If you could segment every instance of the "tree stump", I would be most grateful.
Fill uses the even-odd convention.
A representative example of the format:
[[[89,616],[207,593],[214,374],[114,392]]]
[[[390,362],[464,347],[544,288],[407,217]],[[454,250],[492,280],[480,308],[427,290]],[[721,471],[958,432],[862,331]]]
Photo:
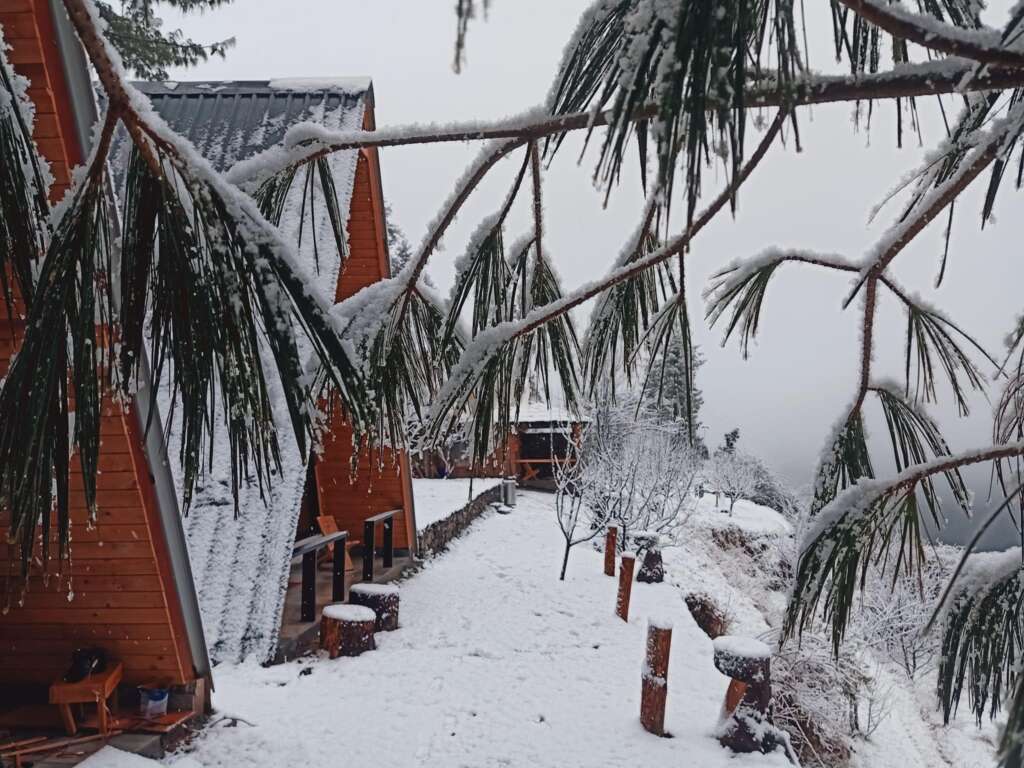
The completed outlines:
[[[616,614],[624,621],[628,621],[628,616],[631,591],[635,562],[635,556],[632,552],[627,552],[622,554],[621,560],[619,584],[616,605]]]
[[[375,624],[376,631],[392,631],[398,629],[399,611],[399,590],[398,586],[367,583],[360,583],[351,587],[349,591],[349,600],[350,604],[368,607],[374,611],[376,617]]]
[[[606,536],[604,554],[604,574],[610,576],[615,576],[615,563],[617,544],[618,527],[614,526],[609,526],[606,532]]]
[[[755,639],[736,636],[724,635],[714,640],[714,662],[719,671],[732,678],[723,708],[723,722],[719,738],[720,743],[736,752],[770,752],[777,744],[774,728],[764,726],[771,724],[770,650],[767,645]]]
[[[661,536],[657,533],[650,533],[644,532],[633,537],[638,549],[644,552],[640,570],[637,575],[637,581],[647,583],[661,583],[664,579],[664,568],[661,550]]]
[[[667,695],[667,677],[672,631],[672,621],[653,619],[649,620],[646,648],[645,662],[642,674],[641,706],[640,717],[642,726],[648,731],[659,736],[665,736],[664,723]]]
[[[345,604],[333,604],[325,607],[322,613],[320,634],[321,648],[327,650],[331,659],[336,659],[339,655],[348,656],[357,656],[366,651],[375,649],[374,633],[376,622],[376,616],[373,610],[365,606]]]

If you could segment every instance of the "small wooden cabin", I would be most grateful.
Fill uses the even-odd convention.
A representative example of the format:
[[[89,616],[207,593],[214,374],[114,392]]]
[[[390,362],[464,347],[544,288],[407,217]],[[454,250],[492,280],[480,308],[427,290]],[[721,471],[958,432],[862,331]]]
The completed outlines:
[[[242,488],[239,518],[235,520],[226,464],[216,466],[203,480],[185,524],[210,651],[214,661],[234,661],[253,656],[264,661],[300,653],[315,634],[316,625],[301,616],[301,572],[296,561],[297,544],[320,532],[317,517],[332,516],[338,529],[349,533],[355,569],[346,575],[350,583],[363,577],[366,556],[378,562],[374,577],[393,577],[406,559],[415,553],[416,531],[408,456],[361,457],[356,478],[351,478],[351,431],[340,417],[335,419],[321,456],[304,463],[289,433],[287,413],[281,412],[283,468],[265,502],[256,487]],[[259,81],[136,83],[171,127],[191,140],[216,169],[223,171],[263,150],[281,143],[289,127],[307,120],[340,131],[375,128],[373,89],[368,78]],[[300,225],[304,233],[298,254],[310,277],[327,296],[339,301],[390,275],[380,169],[376,149],[335,153],[328,157],[347,234],[346,253],[339,253],[330,232],[326,209],[319,196],[314,217],[299,225],[303,184],[297,180],[280,223],[283,234],[297,244]],[[382,547],[385,527],[389,525],[398,564],[387,570],[365,540],[366,520],[396,513],[375,527],[376,548]],[[330,574],[320,570],[316,579],[319,604],[331,599]],[[179,435],[171,428],[171,456]],[[315,251],[311,231],[319,234]]]
[[[469,457],[469,445],[453,446],[447,463],[437,452],[427,452],[417,463],[417,470],[422,477],[432,478],[446,476],[461,478],[473,476],[515,478],[520,486],[551,490],[554,486],[553,467],[557,462],[566,460],[569,454],[569,441],[579,438],[584,421],[559,405],[527,400],[521,404],[516,420],[504,442],[479,466],[472,466]]]
[[[56,571],[54,564],[34,563],[26,591],[0,571],[0,594],[6,599],[0,614],[0,720],[3,726],[17,726],[33,701],[45,705],[49,685],[60,678],[69,665],[73,649],[96,645],[123,664],[123,686],[131,692],[139,684],[170,686],[191,697],[190,707],[200,711],[208,705],[210,667],[172,480],[165,465],[159,428],[146,434],[140,417],[148,410],[150,391],[143,385],[133,407],[126,410],[108,398],[105,405],[98,491],[99,518],[94,528],[87,526],[80,472],[71,477],[71,565],[62,578],[44,578],[44,570]],[[58,201],[70,187],[70,169],[84,162],[96,113],[87,63],[66,17],[46,0],[4,0],[0,5],[0,28],[9,47],[8,58],[16,73],[30,81],[28,95],[35,107],[33,135],[41,154],[49,163],[54,182],[49,191],[50,201]],[[0,377],[4,376],[24,334],[24,307],[16,306],[12,317],[0,306]],[[10,521],[0,509],[0,533]],[[6,544],[0,544],[0,559],[12,554]]]

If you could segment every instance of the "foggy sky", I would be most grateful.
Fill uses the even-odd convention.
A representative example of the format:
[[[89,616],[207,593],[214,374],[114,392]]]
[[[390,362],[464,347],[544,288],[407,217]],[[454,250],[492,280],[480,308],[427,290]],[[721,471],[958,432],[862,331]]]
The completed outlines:
[[[911,130],[904,134],[904,148],[897,148],[894,106],[877,104],[869,129],[864,114],[855,126],[853,105],[820,106],[799,111],[801,152],[787,130],[785,147],[777,144],[741,191],[738,215],[721,217],[696,239],[688,259],[688,293],[698,341],[707,360],[700,373],[708,442],[713,448],[729,428],[741,427],[741,447],[765,459],[795,487],[808,483],[827,435],[854,395],[859,357],[859,303],[840,309],[849,288],[848,277],[795,265],[781,267],[768,290],[759,343],[744,361],[735,342],[720,348],[720,329],[709,330],[703,320],[703,291],[711,274],[732,260],[753,256],[768,247],[806,248],[860,260],[894,218],[899,205],[888,205],[872,224],[868,214],[945,134],[935,100],[918,100],[923,146]],[[240,0],[223,10],[184,18],[166,14],[167,24],[205,41],[235,36],[238,43],[226,58],[171,75],[181,79],[256,79],[369,75],[374,79],[377,125],[503,117],[540,103],[546,95],[565,44],[588,0],[494,0],[489,20],[474,22],[469,33],[467,69],[459,76],[451,68],[454,17],[452,0],[294,0],[287,2]],[[1022,234],[1021,197],[1007,178],[996,207],[997,223],[979,228],[984,180],[958,201],[949,264],[943,286],[933,287],[943,246],[944,216],[902,253],[890,271],[907,289],[938,305],[1001,359],[1004,339],[1020,309],[1019,243]],[[558,155],[545,180],[546,239],[567,290],[605,273],[636,224],[643,199],[635,166],[627,169],[607,208],[591,180],[596,155],[592,150],[576,165],[581,143],[574,137]],[[384,191],[397,221],[415,245],[479,144],[383,149],[381,156]],[[445,239],[446,249],[432,257],[428,271],[445,294],[453,278],[452,264],[480,220],[498,205],[519,162],[512,158],[481,187]],[[970,417],[958,419],[944,390],[940,405],[932,408],[954,450],[991,444],[991,403],[975,395]],[[886,296],[878,310],[875,379],[903,376],[904,313]],[[828,4],[807,3],[810,67],[822,72],[842,72],[833,57]],[[883,422],[869,419],[880,465],[889,451]],[[528,210],[522,205],[512,216],[511,237],[529,228]],[[725,178],[720,171],[706,173],[706,199],[717,193]],[[981,502],[987,492],[987,471],[969,475]],[[989,24],[999,25],[1009,4],[1004,0],[985,16]],[[994,534],[993,543],[1013,540],[1008,527]],[[954,535],[969,527],[951,512]],[[589,315],[588,307],[575,316],[581,328]],[[946,111],[955,115],[959,104],[949,98]]]

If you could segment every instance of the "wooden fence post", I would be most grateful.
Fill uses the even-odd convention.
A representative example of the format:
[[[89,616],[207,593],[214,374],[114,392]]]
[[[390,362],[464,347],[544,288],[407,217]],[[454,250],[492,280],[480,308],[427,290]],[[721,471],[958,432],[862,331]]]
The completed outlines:
[[[664,724],[667,695],[667,676],[671,643],[672,629],[672,621],[649,619],[645,660],[642,677],[640,720],[645,730],[659,736],[665,735]]]
[[[617,526],[612,525],[607,528],[604,553],[604,574],[610,576],[615,576],[615,563],[617,543],[617,536],[618,530]]]
[[[771,725],[771,711],[770,648],[756,639],[725,635],[714,640],[714,662],[719,671],[732,678],[723,708],[723,725],[720,731],[719,743],[737,752],[769,752],[778,745]]]
[[[635,554],[630,552],[624,552],[621,557],[619,584],[616,605],[616,614],[624,621],[628,621],[629,606],[635,561]]]

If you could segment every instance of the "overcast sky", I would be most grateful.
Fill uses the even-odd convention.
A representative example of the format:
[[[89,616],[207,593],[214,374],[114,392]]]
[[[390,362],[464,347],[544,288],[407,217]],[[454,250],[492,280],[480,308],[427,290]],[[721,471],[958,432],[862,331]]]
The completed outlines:
[[[796,487],[808,483],[827,434],[854,394],[859,353],[858,308],[840,309],[850,285],[845,277],[791,265],[780,269],[767,293],[760,342],[745,362],[735,344],[720,348],[720,329],[709,330],[702,321],[702,292],[712,272],[733,259],[749,257],[770,246],[807,248],[860,259],[894,218],[896,208],[885,208],[874,223],[867,222],[872,209],[944,134],[934,100],[918,101],[924,143],[908,132],[902,149],[896,147],[894,106],[878,105],[868,131],[864,120],[855,127],[852,105],[823,106],[800,111],[802,152],[796,152],[792,136],[773,150],[742,191],[737,218],[722,217],[697,238],[689,258],[689,298],[706,362],[700,377],[709,445],[718,445],[722,432],[740,426],[743,448],[762,457]],[[297,0],[286,2],[239,1],[221,11],[183,18],[167,14],[167,22],[199,40],[238,38],[228,57],[171,76],[182,79],[257,79],[367,75],[373,77],[378,125],[505,117],[544,100],[564,46],[588,0],[493,0],[489,19],[471,25],[467,68],[457,76],[451,66],[455,22],[451,0]],[[998,356],[1020,307],[1019,243],[1024,232],[1020,193],[1005,183],[996,210],[998,223],[979,229],[982,184],[960,199],[945,283],[935,290],[944,223],[936,223],[899,257],[892,271],[905,286],[945,310]],[[577,164],[579,143],[566,145],[546,177],[547,242],[568,290],[605,272],[636,224],[642,199],[635,167],[602,210],[603,195],[591,184],[594,152]],[[415,244],[477,149],[475,145],[384,149],[382,163],[384,191],[397,221]],[[429,272],[445,293],[452,279],[452,265],[476,224],[497,205],[519,163],[511,159],[481,188],[445,240],[446,249],[431,259]],[[991,443],[991,404],[976,396],[970,418],[958,419],[949,407],[933,408],[955,450]],[[876,377],[901,378],[905,323],[899,307],[885,297],[877,326],[885,331],[876,351]],[[828,3],[807,3],[810,65],[818,71],[835,71]],[[878,456],[885,456],[884,425],[875,420],[873,430]],[[995,2],[986,20],[996,25],[1004,18],[1006,2]],[[526,208],[512,218],[513,235],[528,228]],[[979,495],[987,493],[987,473],[971,476]],[[724,178],[711,172],[707,189],[718,189]],[[1005,528],[996,537],[1004,542],[1011,533]]]

